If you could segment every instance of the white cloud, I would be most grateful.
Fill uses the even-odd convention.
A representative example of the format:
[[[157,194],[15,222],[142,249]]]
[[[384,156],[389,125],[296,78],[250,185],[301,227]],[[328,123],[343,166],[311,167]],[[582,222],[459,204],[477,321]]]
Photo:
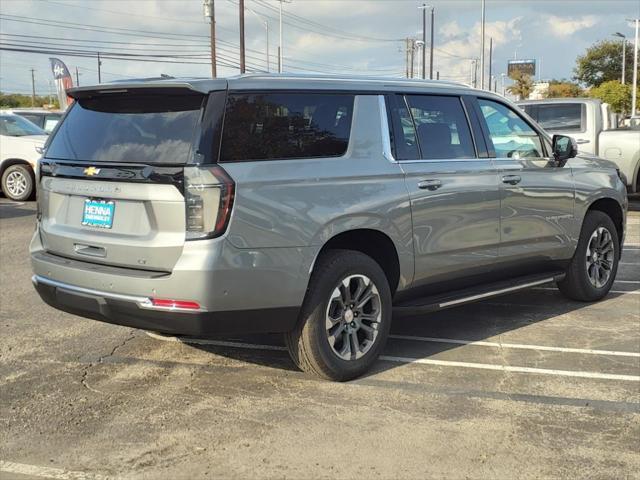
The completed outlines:
[[[552,34],[557,37],[567,37],[572,35],[576,32],[583,29],[592,27],[598,23],[597,17],[593,15],[587,15],[577,18],[564,18],[553,15],[547,17],[547,23]]]

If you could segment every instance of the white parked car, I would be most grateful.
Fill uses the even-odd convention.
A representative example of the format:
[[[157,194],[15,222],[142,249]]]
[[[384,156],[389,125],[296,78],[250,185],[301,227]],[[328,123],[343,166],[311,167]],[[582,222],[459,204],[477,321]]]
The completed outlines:
[[[630,193],[640,193],[640,132],[632,119],[631,127],[617,128],[617,117],[611,110],[610,105],[596,99],[578,98],[555,98],[551,99],[534,101],[529,100],[517,102],[522,109],[548,132],[570,136],[575,139],[581,152],[594,155],[615,162],[627,181],[627,187]]]
[[[17,201],[28,200],[35,193],[35,174],[37,161],[40,157],[42,149],[48,137],[46,132],[31,122],[18,115],[1,112],[0,117],[0,188],[7,198]]]

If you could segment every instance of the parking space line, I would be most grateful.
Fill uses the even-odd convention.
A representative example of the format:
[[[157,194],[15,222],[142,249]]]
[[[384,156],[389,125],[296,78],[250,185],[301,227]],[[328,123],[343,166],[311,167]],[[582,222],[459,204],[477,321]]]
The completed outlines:
[[[388,338],[403,340],[453,344],[481,346],[499,348],[520,349],[529,350],[584,354],[613,356],[636,357],[640,357],[640,352],[631,352],[602,350],[565,347],[543,346],[538,345],[503,343],[484,341],[479,341],[456,339],[433,337],[423,337],[415,336],[390,334]]]
[[[640,376],[617,374],[609,374],[594,372],[547,369],[527,367],[466,362],[449,361],[430,359],[381,355],[380,360],[398,363],[435,365],[490,370],[514,373],[529,373],[584,378],[612,380],[632,381],[636,382],[640,381]],[[183,343],[191,343],[203,345],[219,346],[237,348],[246,348],[258,350],[283,351],[286,347],[271,345],[252,344],[240,342],[223,341],[202,339],[179,339],[175,337],[167,337],[149,332],[147,333],[150,337],[164,341]]]
[[[620,265],[632,265],[636,266],[640,265],[640,263],[634,262],[619,262]]]
[[[623,283],[636,284],[640,284],[640,281],[626,280],[615,280],[614,283]]]
[[[63,480],[106,480],[111,477],[101,475],[50,467],[45,467],[4,461],[0,460],[0,472],[47,478]]]
[[[640,294],[640,291],[631,291],[613,290],[608,291],[611,293],[626,294],[633,294],[637,295]],[[532,289],[535,290],[556,291],[560,291],[556,288],[548,287],[537,287]]]
[[[613,380],[640,382],[640,376],[633,375],[611,374],[607,374],[594,372],[548,369],[502,365],[452,361],[406,357],[402,357],[382,355],[378,358],[382,360],[399,363],[416,364],[423,364],[441,366],[449,366],[465,368],[489,370],[516,373],[528,373],[583,378]]]

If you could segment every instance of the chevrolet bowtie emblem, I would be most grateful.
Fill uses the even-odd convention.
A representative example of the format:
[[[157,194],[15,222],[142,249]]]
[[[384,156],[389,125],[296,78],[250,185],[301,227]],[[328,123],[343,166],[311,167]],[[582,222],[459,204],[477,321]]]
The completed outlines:
[[[84,174],[88,176],[91,176],[96,175],[100,173],[100,169],[93,166],[89,167],[84,169]]]

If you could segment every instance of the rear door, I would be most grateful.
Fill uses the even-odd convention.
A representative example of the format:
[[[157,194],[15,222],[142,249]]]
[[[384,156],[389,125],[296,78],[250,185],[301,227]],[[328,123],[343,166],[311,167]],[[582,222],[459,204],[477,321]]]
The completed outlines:
[[[478,98],[477,106],[485,132],[490,153],[494,157],[500,176],[500,260],[529,262],[543,267],[542,261],[566,258],[572,248],[569,233],[573,227],[574,187],[572,174],[570,166],[559,167],[549,156],[550,146],[548,141],[512,107],[495,99]]]
[[[197,153],[193,147],[198,136],[206,96],[186,89],[131,91],[125,89],[114,92],[85,92],[73,105],[48,146],[41,168],[40,195],[41,234],[44,247],[49,252],[74,259],[125,267],[163,271],[171,271],[182,251],[185,240],[185,203],[182,191],[183,168]]]
[[[410,198],[412,214],[415,258],[415,286],[420,287],[432,283],[471,277],[474,273],[485,271],[497,260],[499,239],[499,191],[496,172],[492,160],[478,155],[467,113],[461,97],[440,95],[396,95],[388,100],[392,104],[391,119],[396,157],[405,173],[405,179]]]

